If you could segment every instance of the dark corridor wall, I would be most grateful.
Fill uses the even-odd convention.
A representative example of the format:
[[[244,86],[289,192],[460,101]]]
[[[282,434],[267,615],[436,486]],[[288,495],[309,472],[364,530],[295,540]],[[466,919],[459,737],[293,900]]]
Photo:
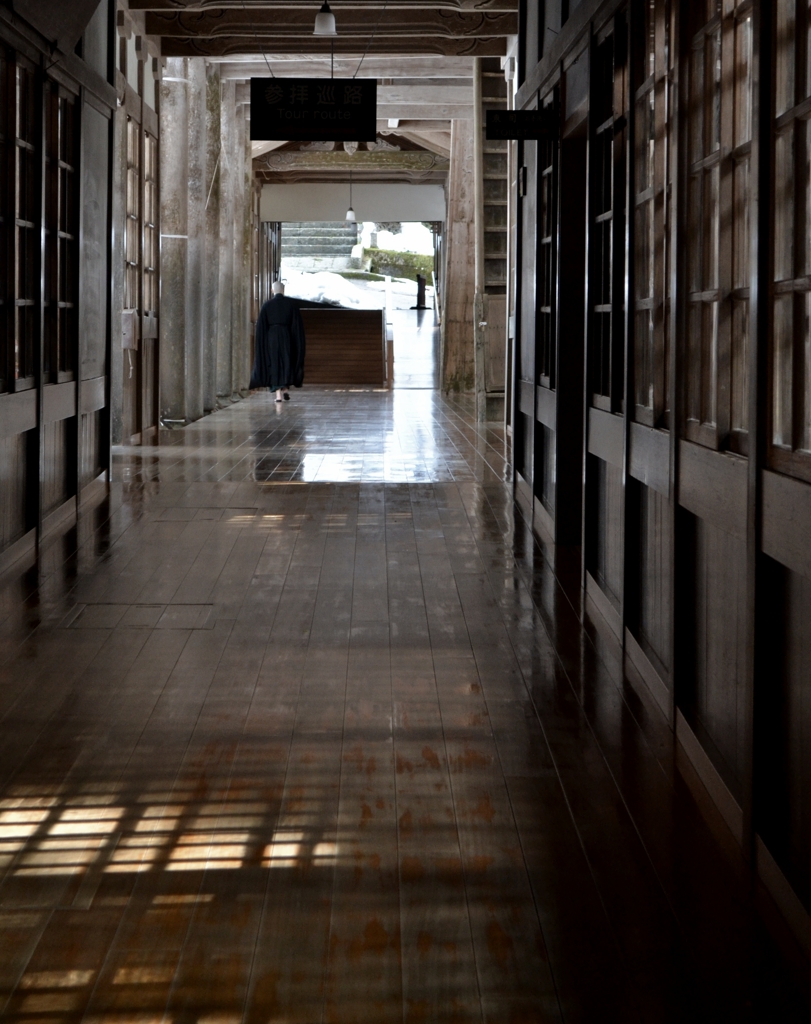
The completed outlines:
[[[514,414],[515,494],[553,559],[565,540],[578,567],[586,611],[616,646],[618,661],[668,719],[679,747],[811,957],[811,658],[808,641],[811,612],[811,365],[809,195],[806,114],[811,95],[805,48],[811,17],[805,0],[751,3],[746,0],[579,0],[522,1],[518,108],[548,107],[556,116],[552,138],[520,144],[516,180],[518,245]],[[575,143],[582,131],[583,173],[578,178]]]
[[[95,7],[73,52],[52,51],[48,40],[4,7],[0,9],[0,248],[0,480],[0,569],[33,557],[37,547],[69,528],[106,493],[109,464],[109,427],[111,122],[117,104],[113,78],[114,3],[104,0]],[[59,35],[56,22],[48,30]]]

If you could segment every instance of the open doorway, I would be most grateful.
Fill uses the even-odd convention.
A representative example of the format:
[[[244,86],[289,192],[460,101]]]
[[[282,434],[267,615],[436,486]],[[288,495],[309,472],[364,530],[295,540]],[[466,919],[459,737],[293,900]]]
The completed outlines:
[[[387,347],[393,353],[390,386],[404,388],[436,388],[439,384],[439,308],[441,224],[436,222],[404,221],[391,222],[287,221],[263,224],[263,236],[269,243],[263,248],[262,291],[269,296],[272,280],[282,280],[287,295],[298,300],[304,308],[332,308],[384,311]]]

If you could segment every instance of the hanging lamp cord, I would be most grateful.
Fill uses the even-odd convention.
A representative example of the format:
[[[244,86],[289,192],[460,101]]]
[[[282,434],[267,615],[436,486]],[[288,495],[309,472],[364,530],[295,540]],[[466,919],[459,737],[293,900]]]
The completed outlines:
[[[353,79],[357,77],[363,62],[368,53],[382,20],[384,14],[388,5],[388,0],[384,4],[372,34],[368,42],[365,50],[362,56],[357,69],[353,76]]]
[[[271,77],[275,77],[269,62],[269,60],[264,48],[260,42],[258,34],[254,23],[252,25],[254,39],[261,52],[266,64]],[[248,12],[245,4],[245,0],[242,0],[242,7],[246,14]]]

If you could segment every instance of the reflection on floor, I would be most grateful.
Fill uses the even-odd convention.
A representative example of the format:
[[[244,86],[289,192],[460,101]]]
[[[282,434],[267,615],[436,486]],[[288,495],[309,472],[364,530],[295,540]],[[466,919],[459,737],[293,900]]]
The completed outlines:
[[[799,1021],[809,1019],[787,969],[753,911],[745,874],[715,837],[674,768],[669,735],[654,711],[614,679],[595,632],[585,630],[509,499],[507,449],[499,430],[478,434],[467,402],[448,403],[434,392],[320,392],[306,389],[281,408],[261,394],[181,430],[162,433],[160,447],[118,450],[113,499],[43,554],[39,568],[2,590],[2,744],[0,748],[0,1019],[7,1021],[381,1024],[386,1021],[475,1022]]]
[[[433,389],[439,387],[439,327],[436,323],[434,311],[430,310],[397,310],[392,313],[392,322],[394,338],[394,388],[426,388]]]

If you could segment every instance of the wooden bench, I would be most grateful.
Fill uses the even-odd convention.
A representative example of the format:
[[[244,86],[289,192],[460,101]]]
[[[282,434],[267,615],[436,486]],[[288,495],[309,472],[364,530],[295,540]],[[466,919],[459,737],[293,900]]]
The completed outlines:
[[[350,310],[337,309],[301,309],[306,339],[306,354],[303,383],[321,385],[369,385],[382,388],[387,380],[384,359],[385,337],[385,312],[381,310]]]

